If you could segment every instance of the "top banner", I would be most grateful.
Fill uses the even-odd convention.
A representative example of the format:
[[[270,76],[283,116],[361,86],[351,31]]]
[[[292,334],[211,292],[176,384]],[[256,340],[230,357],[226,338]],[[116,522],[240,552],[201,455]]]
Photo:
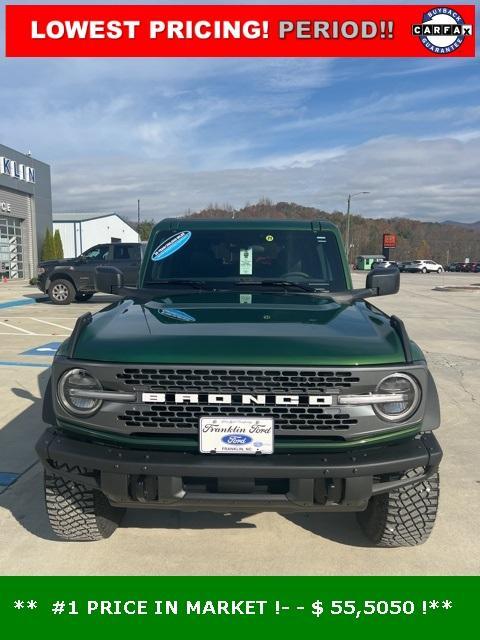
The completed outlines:
[[[6,57],[424,57],[471,57],[475,56],[475,5],[182,5],[29,5],[6,5]]]

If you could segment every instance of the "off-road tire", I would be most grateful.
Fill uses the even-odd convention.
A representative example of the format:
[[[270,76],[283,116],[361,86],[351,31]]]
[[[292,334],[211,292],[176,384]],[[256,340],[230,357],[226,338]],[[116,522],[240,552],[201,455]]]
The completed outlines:
[[[62,305],[67,305],[71,303],[75,297],[76,293],[74,285],[69,280],[63,279],[56,279],[51,284],[48,291],[48,295],[53,304]]]
[[[119,525],[125,509],[113,508],[107,499],[101,492],[53,474],[45,472],[45,497],[47,513],[51,528],[58,537],[71,541],[96,541],[110,537]]]
[[[437,473],[426,480],[418,484],[397,489],[385,494],[381,494],[372,497],[366,510],[357,514],[357,519],[364,533],[375,546],[384,547],[393,547],[414,546],[424,543],[428,538],[434,526],[439,502],[439,474]],[[423,468],[410,470],[403,474],[402,479],[414,477],[423,472]]]
[[[75,301],[80,302],[85,302],[89,300],[93,297],[94,293],[83,293],[77,292],[75,296]]]

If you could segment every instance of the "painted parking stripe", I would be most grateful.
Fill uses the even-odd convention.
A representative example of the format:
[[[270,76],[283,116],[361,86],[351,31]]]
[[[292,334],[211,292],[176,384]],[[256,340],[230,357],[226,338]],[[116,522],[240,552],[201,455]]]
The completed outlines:
[[[27,362],[9,361],[0,361],[0,366],[11,367],[19,366],[26,367],[34,367],[49,368],[51,367],[51,363],[31,363]]]
[[[62,334],[54,333],[56,334],[48,333],[50,334],[36,333],[30,333],[29,335],[36,337],[68,337],[71,335],[69,334]],[[21,336],[21,334],[14,332],[0,332],[0,336],[6,335],[13,336]]]
[[[49,355],[53,356],[56,352],[62,343],[60,342],[50,342],[26,351],[21,353],[20,355],[25,355],[42,356]]]
[[[0,304],[0,309],[3,308],[7,308],[11,307],[22,306],[36,303],[36,299],[20,299],[18,300],[8,301],[1,303]]]
[[[12,328],[23,333],[30,335],[37,335],[34,333],[29,331],[11,324],[6,322],[0,321],[0,324],[8,328]]]
[[[4,472],[0,472],[0,487],[8,487],[14,483],[18,478],[21,475],[17,473]]]
[[[29,317],[29,319],[34,320],[41,323],[49,325],[68,330],[73,330],[73,329],[69,327],[44,320],[42,320],[38,318],[33,317]]]
[[[0,319],[4,321],[14,321],[20,319],[28,319],[26,320],[34,319],[38,319],[30,316],[16,315],[8,315],[0,314]],[[57,316],[43,315],[42,313],[42,317],[50,321],[51,320],[70,321],[75,322],[78,316]]]

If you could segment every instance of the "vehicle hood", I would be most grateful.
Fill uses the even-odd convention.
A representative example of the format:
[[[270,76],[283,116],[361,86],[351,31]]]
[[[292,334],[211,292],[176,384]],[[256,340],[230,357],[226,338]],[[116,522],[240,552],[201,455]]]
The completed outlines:
[[[196,293],[188,295],[177,295],[141,303],[127,299],[111,305],[94,315],[91,323],[85,326],[78,339],[73,358],[94,361],[159,364],[167,363],[184,364],[317,365],[338,365],[389,364],[405,362],[404,352],[398,336],[390,325],[388,316],[365,301],[344,305],[306,295],[274,294],[240,294]],[[58,354],[65,354],[68,348],[65,342]]]
[[[78,261],[78,258],[69,258],[65,259],[59,259],[44,261],[39,262],[39,266],[44,268],[47,270],[51,269],[57,266],[70,265]]]

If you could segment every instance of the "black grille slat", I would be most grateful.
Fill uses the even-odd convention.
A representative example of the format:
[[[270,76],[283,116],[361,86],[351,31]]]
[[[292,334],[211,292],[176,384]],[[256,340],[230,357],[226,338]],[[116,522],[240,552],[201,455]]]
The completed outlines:
[[[187,429],[197,434],[199,421],[202,416],[223,416],[227,417],[246,416],[270,417],[274,419],[276,432],[306,430],[322,431],[341,430],[348,430],[352,424],[356,424],[357,420],[353,419],[347,414],[329,414],[315,407],[282,406],[262,405],[216,405],[198,404],[199,405],[152,405],[147,409],[126,410],[123,415],[119,415],[119,420],[131,427],[143,427],[174,430],[183,430]]]
[[[202,370],[145,368],[137,369],[128,368],[116,375],[117,379],[129,386],[142,387],[151,391],[161,391],[165,390],[191,392],[230,392],[255,393],[264,392],[275,393],[282,392],[299,393],[321,393],[326,390],[330,391],[334,388],[343,389],[349,388],[360,380],[350,372],[326,371],[307,371],[303,369],[281,370],[256,370],[206,369]]]

